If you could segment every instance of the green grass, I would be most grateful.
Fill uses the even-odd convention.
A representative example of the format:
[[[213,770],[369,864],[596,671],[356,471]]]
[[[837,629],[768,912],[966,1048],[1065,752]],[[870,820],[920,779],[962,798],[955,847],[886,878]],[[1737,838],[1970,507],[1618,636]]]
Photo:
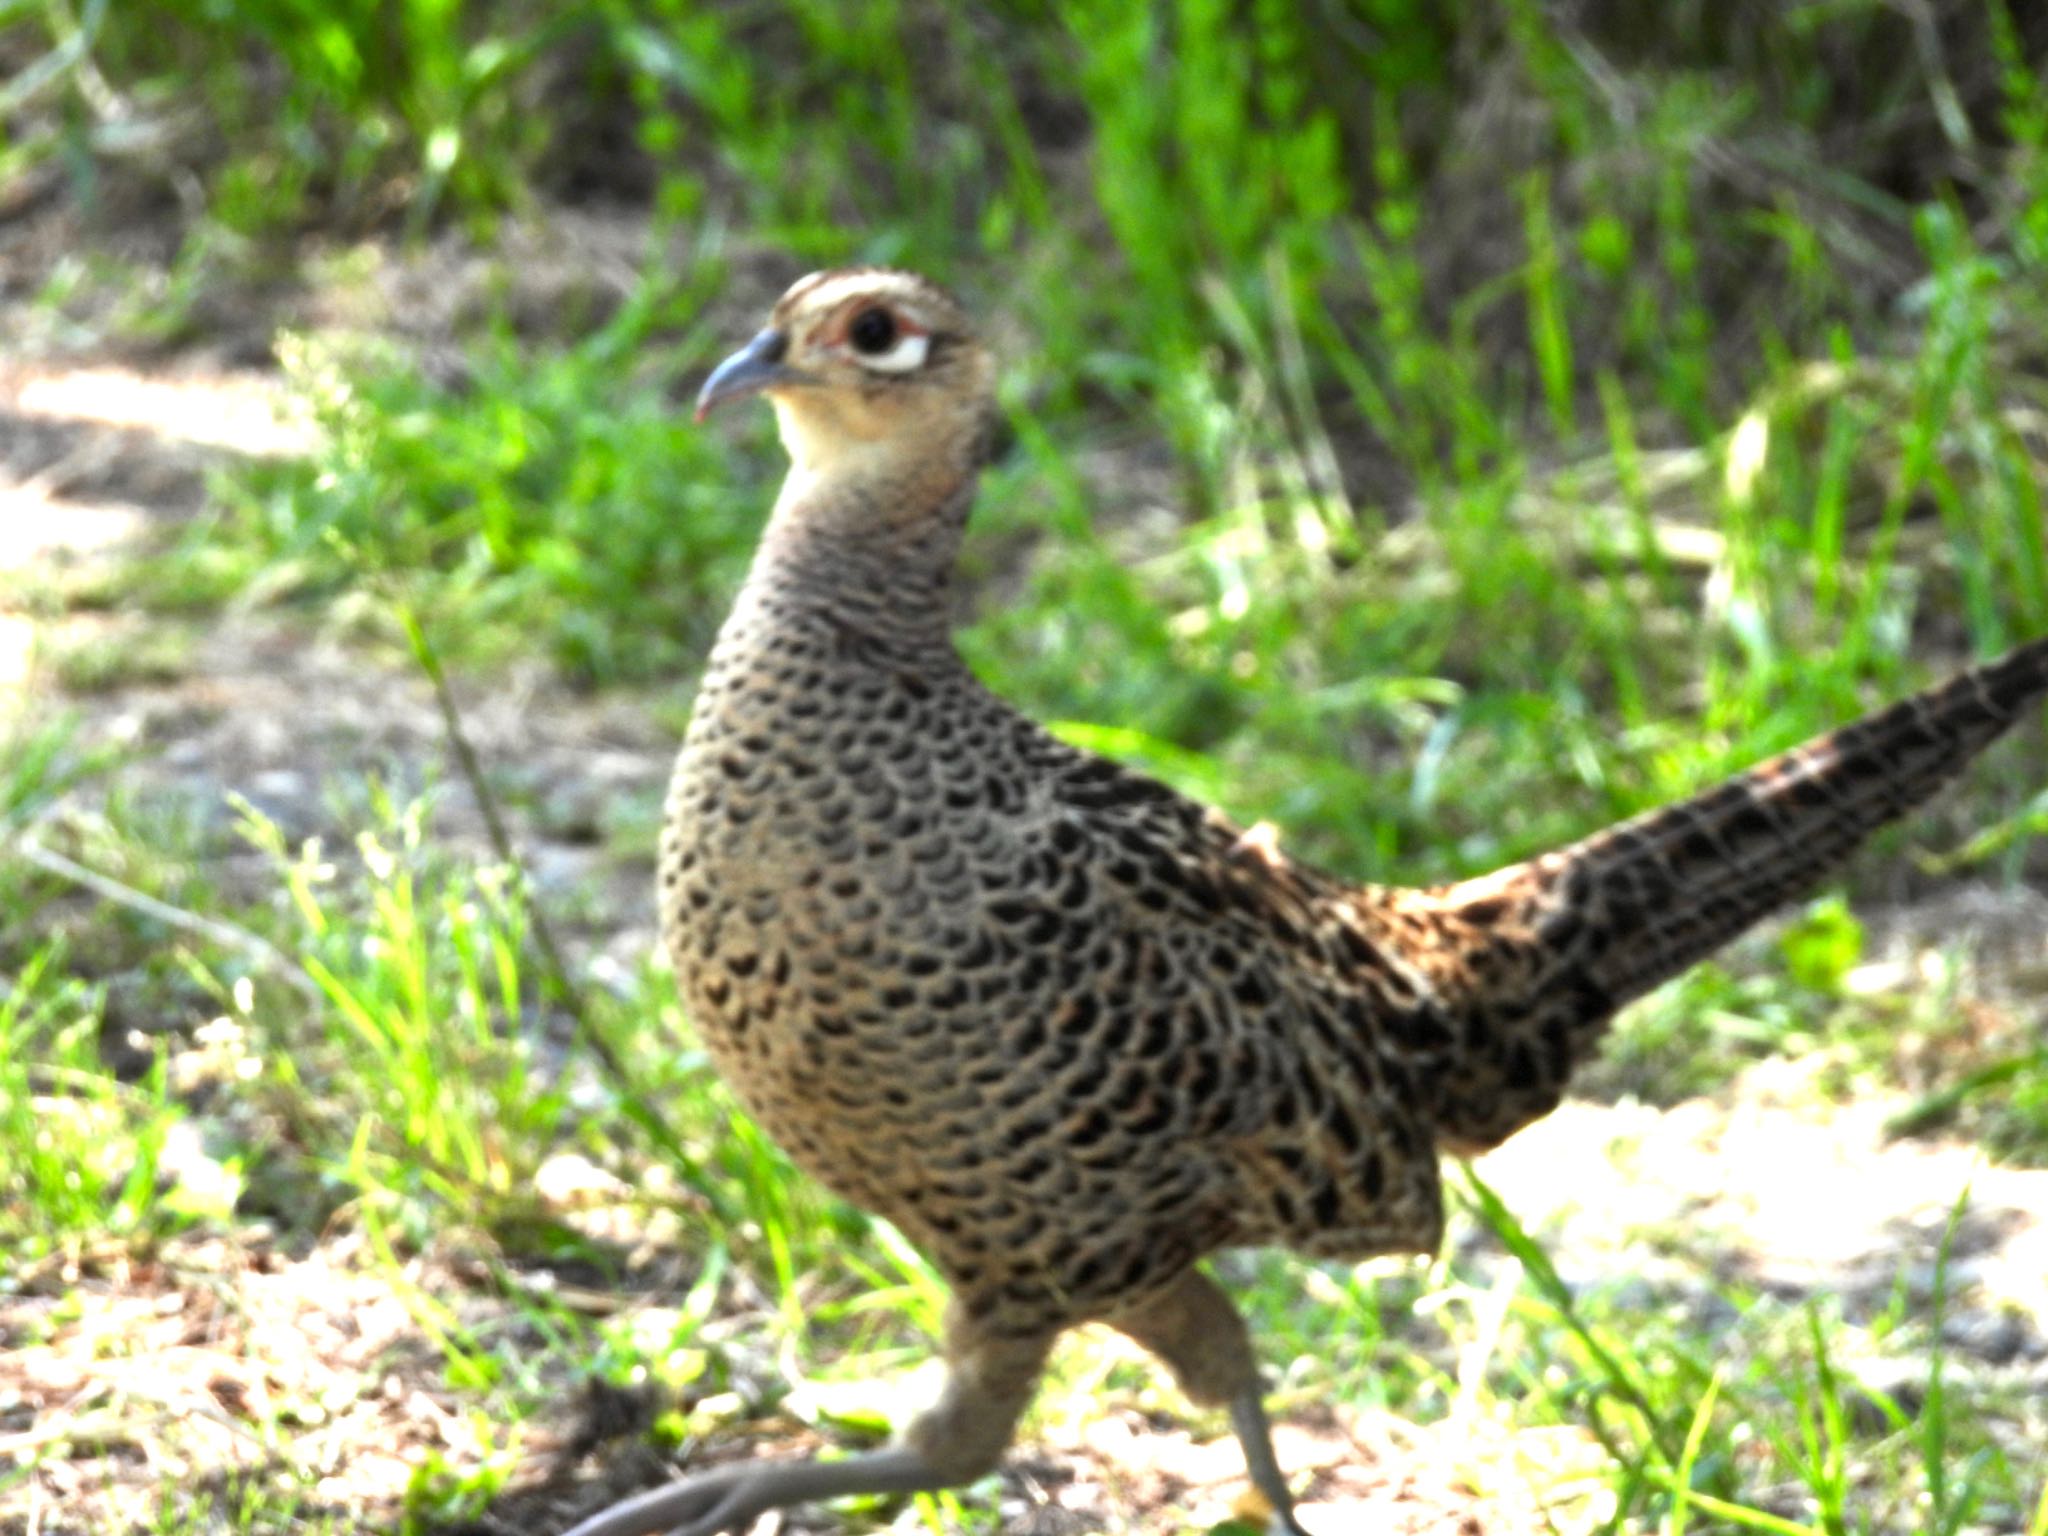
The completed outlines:
[[[168,1000],[181,979],[151,951],[162,932],[146,918],[85,910],[44,867],[15,855],[17,839],[58,838],[131,884],[178,896],[175,873],[161,855],[174,830],[160,818],[131,817],[117,797],[102,817],[50,823],[62,798],[86,786],[113,766],[112,754],[79,748],[68,720],[34,723],[19,714],[0,731],[0,834],[11,855],[0,866],[0,1204],[0,1246],[24,1267],[108,1241],[145,1246],[202,1219],[220,1219],[232,1204],[232,1188],[199,1179],[160,1188],[167,1140],[192,1127],[188,1108],[170,1092],[167,1043],[160,1039],[130,1040],[117,1057],[109,1051],[111,989],[135,983]]]
[[[220,543],[253,544],[301,597],[388,626],[392,591],[408,590],[434,619],[438,637],[462,660],[501,659],[539,638],[571,676],[612,682],[673,676],[710,643],[725,594],[743,569],[758,519],[751,501],[771,493],[764,471],[732,476],[724,452],[688,423],[670,395],[681,369],[702,367],[718,340],[691,320],[722,276],[722,263],[709,256],[687,272],[654,276],[620,313],[539,365],[508,332],[478,341],[460,384],[439,383],[396,358],[346,369],[334,358],[303,357],[299,373],[318,401],[329,447],[323,461],[262,468],[230,488],[220,522],[188,533],[182,547],[192,560],[218,558]],[[640,354],[652,328],[678,322],[691,326],[680,346]],[[175,584],[175,562],[159,579]]]
[[[429,354],[314,334],[279,345],[325,436],[309,460],[227,471],[203,520],[103,586],[44,596],[131,614],[138,633],[55,658],[72,694],[176,679],[193,625],[238,602],[400,657],[406,612],[473,688],[537,654],[581,688],[685,692],[770,499],[778,460],[763,417],[698,430],[677,400],[759,318],[723,296],[757,283],[764,248],[797,263],[902,260],[954,282],[998,319],[1017,448],[992,474],[966,552],[972,663],[1067,738],[1142,764],[1360,877],[1426,882],[1478,871],[1692,789],[1978,653],[2048,629],[2040,357],[2048,324],[2048,105],[2037,44],[1998,0],[1945,17],[1936,51],[1899,8],[1852,2],[1739,26],[1711,8],[1563,20],[1530,2],[1258,4],[1254,70],[1239,8],[1209,1],[991,13],[935,0],[696,5],[180,3],[156,8],[5,0],[0,187],[48,183],[117,231],[133,199],[180,187],[181,254],[159,270],[80,250],[43,277],[33,333],[62,350],[101,325],[150,346],[206,336],[223,303],[342,264],[333,241],[474,239],[565,198],[614,198],[647,216],[638,279],[537,318],[509,272],[494,316]],[[879,1390],[937,1331],[942,1293],[895,1235],[821,1195],[734,1109],[652,967],[567,996],[540,959],[519,873],[438,834],[433,805],[350,786],[351,838],[301,847],[249,810],[234,846],[263,872],[229,892],[206,874],[222,848],[135,794],[63,724],[25,715],[0,734],[0,838],[25,835],[175,910],[232,920],[250,942],[92,901],[52,870],[0,859],[0,1271],[61,1292],[40,1329],[76,1313],[106,1243],[144,1257],[260,1221],[299,1252],[346,1233],[413,1318],[423,1354],[403,1368],[462,1404],[474,1432],[421,1462],[392,1517],[418,1530],[475,1517],[503,1492],[528,1435],[586,1375],[653,1394],[655,1434],[672,1444],[785,1435],[793,1417],[854,1441],[877,1433]],[[1943,1352],[1944,1286],[1870,1313],[1745,1287],[1681,1227],[1644,1235],[1692,1284],[1571,1276],[1475,1178],[1463,1185],[1452,1255],[1426,1271],[1231,1262],[1289,1408],[1319,1400],[1570,1434],[1617,1531],[2048,1530],[2039,1408]],[[1859,919],[1830,898],[1632,1010],[1588,1087],[1661,1104],[1738,1091],[1746,1067],[1796,1058],[1824,1104],[1906,1093],[1903,1120],[2036,1166],[2048,1155],[2048,1062],[2026,1000],[1986,1001],[1961,938],[1910,988],[1870,993]],[[2012,880],[2041,873],[2038,724],[1938,811],[1888,838],[1858,880]],[[161,1504],[161,1530],[286,1531],[334,1520],[292,1469]],[[1062,1352],[1036,1423],[1100,1399],[1175,1404],[1086,1339]],[[622,1179],[611,1228],[536,1192],[574,1154]],[[581,1030],[608,1040],[675,1143],[656,1155]],[[618,1316],[592,1316],[536,1276],[659,1291]],[[1858,1384],[1860,1364],[1893,1355],[1924,1365],[1908,1406]],[[995,1529],[986,1488],[924,1506],[931,1528]],[[621,812],[612,853],[643,858],[651,829]]]
[[[65,978],[63,947],[54,944],[32,955],[0,993],[0,1140],[10,1149],[0,1190],[0,1240],[20,1263],[33,1263],[82,1240],[124,1239],[176,1230],[186,1213],[157,1199],[156,1176],[165,1137],[183,1114],[168,1098],[162,1060],[157,1058],[140,1081],[122,1082],[111,1073],[95,1048],[101,1002],[91,990]]]
[[[1944,1393],[1939,1332],[1944,1297],[1938,1270],[1931,1339],[1914,1341],[1929,1359],[1924,1407],[1911,1414],[1882,1394],[1862,1397],[1864,1419],[1881,1427],[1876,1435],[1854,1428],[1859,1391],[1831,1355],[1903,1343],[1896,1320],[1879,1319],[1876,1328],[1850,1326],[1817,1300],[1795,1309],[1736,1295],[1738,1341],[1726,1351],[1703,1350],[1659,1320],[1643,1327],[1637,1308],[1574,1294],[1507,1208],[1476,1175],[1467,1175],[1468,1192],[1478,1217],[1524,1268],[1531,1283],[1514,1304],[1515,1323],[1540,1335],[1516,1353],[1550,1362],[1544,1373],[1522,1373],[1514,1385],[1530,1395],[1535,1413],[1552,1412],[1568,1423],[1582,1414],[1630,1467],[1632,1492],[1648,1509],[1669,1498],[1665,1519],[1677,1527],[1687,1504],[1736,1528],[1800,1532],[1847,1532],[1871,1517],[1916,1520],[1927,1530],[1957,1530],[1977,1519],[2016,1526],[2028,1517],[2036,1468],[2013,1456]],[[1746,1488],[1776,1486],[1778,1508],[1756,1508],[1742,1496]],[[1626,1500],[1615,1520],[1630,1518]]]

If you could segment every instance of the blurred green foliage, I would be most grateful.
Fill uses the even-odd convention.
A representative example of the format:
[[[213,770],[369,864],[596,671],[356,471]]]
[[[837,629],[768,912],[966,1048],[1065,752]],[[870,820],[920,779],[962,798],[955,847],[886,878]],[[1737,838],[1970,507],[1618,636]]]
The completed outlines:
[[[717,299],[775,269],[859,259],[914,263],[999,315],[1021,446],[988,495],[969,566],[1004,592],[966,641],[977,662],[1041,715],[1117,725],[1114,745],[1251,815],[1273,815],[1352,868],[1429,879],[1504,857],[1686,788],[1902,686],[1915,644],[1988,648],[2048,623],[2039,383],[2024,361],[2048,347],[2048,27],[1995,1],[1919,20],[1888,4],[1640,8],[1614,3],[1217,0],[981,8],[935,0],[764,0],[763,4],[184,0],[153,13],[16,3],[54,51],[92,27],[86,58],[129,122],[162,122],[157,156],[202,184],[195,237],[465,224],[475,236],[546,201],[611,201],[651,215],[643,274],[623,304],[473,334],[457,370],[399,356],[310,361],[329,436],[318,462],[244,477],[225,526],[300,571],[300,591],[339,600],[369,567],[413,583],[455,654],[492,655],[542,639],[571,674],[597,683],[675,678],[701,650],[767,501],[775,457],[758,428],[707,436],[683,426],[673,393],[754,320]],[[9,153],[85,165],[111,123],[76,70],[46,82]],[[1162,476],[1133,477],[1123,443],[1135,414],[1171,449]]]
[[[1902,689],[1928,668],[2047,628],[2048,18],[2035,6],[1495,0],[1013,0],[585,0],[0,0],[0,211],[66,197],[86,233],[171,228],[179,254],[128,329],[158,344],[203,331],[236,283],[317,286],[333,251],[367,240],[480,250],[571,205],[639,220],[645,243],[630,281],[556,283],[538,304],[507,269],[482,317],[423,347],[289,337],[278,348],[325,430],[309,459],[238,468],[183,543],[139,568],[118,599],[183,612],[240,596],[387,627],[395,596],[472,668],[540,650],[582,685],[686,688],[766,511],[779,461],[761,413],[702,432],[676,402],[784,280],[826,262],[901,261],[959,286],[1002,345],[1017,448],[993,473],[965,555],[976,604],[961,642],[981,674],[1074,740],[1148,766],[1338,867],[1388,881],[1465,875],[1686,790]],[[1851,1326],[1728,1287],[1738,1325],[1563,1280],[1482,1185],[1468,1201],[1534,1282],[1496,1309],[1476,1270],[1435,1274],[1437,1355],[1400,1320],[1417,1281],[1248,1263],[1248,1303],[1296,1394],[1596,1428],[1615,1522],[1848,1530],[1845,1467],[1921,1529],[2048,1529],[2034,1405],[1944,1407],[1938,1365],[1920,1429],[1839,1383],[1829,1351],[1929,1349],[1910,1296]],[[311,1227],[345,1200],[388,1258],[471,1221],[511,1260],[585,1250],[527,1197],[548,1156],[619,1149],[542,1040],[521,883],[444,857],[414,809],[381,802],[355,856],[329,860],[247,817],[283,896],[246,919],[292,957],[291,987],[235,987],[246,955],[189,962],[220,993],[208,1004],[282,1066],[228,1095],[290,1128],[245,1149],[253,1202]],[[666,977],[625,977],[594,1006],[677,1131],[698,1284],[665,1330],[607,1329],[606,1375],[654,1370],[712,1386],[687,1432],[758,1413],[735,1334],[699,1331],[725,1308],[830,1332],[860,1373],[938,1317],[937,1284],[914,1254],[793,1175],[690,1050]],[[1959,970],[1892,998],[1859,988],[1867,937],[1842,905],[1797,917],[1768,956],[1705,967],[1630,1012],[1592,1086],[1663,1102],[1717,1088],[1743,1059],[1814,1059],[1816,1092],[1846,1099],[1938,1059],[1913,1124],[1967,1123],[2015,1157],[2048,1146],[2047,1056],[2016,1007],[1998,1032],[1955,1007]],[[39,929],[111,947],[102,970],[183,963],[157,927],[91,925],[28,872],[0,867],[0,1140],[17,1147],[0,1240],[33,1257],[104,1232],[138,1240],[204,1215],[149,1199],[185,1117],[160,1057],[116,1080],[101,993],[56,974],[78,957]],[[2039,869],[2039,728],[1903,837],[1962,848],[1926,871]],[[0,830],[39,816],[86,772],[65,729],[35,727],[0,741]],[[145,892],[190,892],[176,841],[117,817],[79,849]],[[530,1337],[498,1350],[422,1299],[419,1316],[464,1392],[522,1379]],[[497,1453],[477,1469],[430,1462],[415,1495],[451,1507],[497,1489]],[[529,1321],[582,1370],[590,1330],[536,1296]],[[76,261],[41,289],[60,312],[93,282]]]

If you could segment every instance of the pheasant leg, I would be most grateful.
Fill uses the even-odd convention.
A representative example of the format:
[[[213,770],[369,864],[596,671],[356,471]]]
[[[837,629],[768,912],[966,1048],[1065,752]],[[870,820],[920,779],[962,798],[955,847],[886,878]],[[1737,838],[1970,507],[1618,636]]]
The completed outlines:
[[[1273,1536],[1307,1536],[1293,1514],[1293,1497],[1274,1450],[1256,1358],[1245,1325],[1222,1290],[1200,1271],[1189,1269],[1169,1288],[1130,1310],[1113,1315],[1107,1321],[1166,1363],[1187,1396],[1202,1407],[1227,1407],[1252,1485],[1271,1508]]]
[[[912,1421],[896,1446],[835,1461],[805,1460],[726,1466],[616,1502],[575,1526],[566,1536],[713,1536],[742,1530],[767,1511],[795,1504],[859,1494],[908,1494],[958,1486],[973,1480],[995,1466],[1036,1383],[1051,1339],[988,1338],[957,1310],[948,1327],[948,1378],[938,1401]]]
[[[1230,1419],[1245,1460],[1249,1479],[1271,1509],[1270,1536],[1309,1536],[1295,1517],[1291,1491],[1276,1455],[1259,1385],[1253,1384],[1229,1404]]]

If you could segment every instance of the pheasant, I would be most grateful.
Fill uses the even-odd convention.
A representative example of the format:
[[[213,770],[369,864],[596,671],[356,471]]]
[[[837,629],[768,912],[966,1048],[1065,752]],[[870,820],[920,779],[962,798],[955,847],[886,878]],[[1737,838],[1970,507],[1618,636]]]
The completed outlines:
[[[957,301],[916,274],[865,267],[806,276],[779,300],[765,329],[709,376],[697,407],[765,394],[792,464],[742,591],[713,651],[672,782],[658,873],[662,929],[685,1002],[712,1060],[762,1126],[824,1185],[896,1224],[950,1283],[944,1391],[888,1448],[842,1459],[725,1466],[620,1502],[577,1525],[571,1536],[714,1536],[792,1502],[953,1487],[988,1472],[1003,1453],[1056,1335],[1084,1321],[1113,1325],[1161,1359],[1196,1404],[1225,1408],[1276,1530],[1301,1533],[1272,1443],[1248,1331],[1199,1261],[1222,1247],[1275,1244],[1333,1261],[1433,1250],[1443,1228],[1438,1154],[1486,1150],[1551,1110],[1617,1009],[1708,953],[1837,864],[1868,832],[1920,803],[2048,693],[2048,639],[2038,640],[1688,799],[1492,874],[1426,890],[1356,884],[1318,870],[1143,774],[1062,743],[979,683],[949,642],[949,578],[994,421],[993,362]]]

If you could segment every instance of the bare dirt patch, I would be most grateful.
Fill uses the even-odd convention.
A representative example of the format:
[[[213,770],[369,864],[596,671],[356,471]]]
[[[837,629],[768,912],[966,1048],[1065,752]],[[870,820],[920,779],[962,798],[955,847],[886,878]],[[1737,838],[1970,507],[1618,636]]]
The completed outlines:
[[[0,1331],[12,1344],[0,1361],[0,1452],[37,1469],[0,1504],[0,1527],[38,1532],[141,1530],[156,1526],[170,1490],[236,1475],[258,1479],[289,1464],[285,1486],[308,1505],[359,1515],[395,1506],[423,1446],[452,1444],[473,1452],[461,1403],[419,1379],[422,1343],[415,1313],[394,1285],[352,1265],[343,1244],[293,1261],[248,1235],[171,1244],[148,1261],[107,1253],[24,1278],[24,1292],[0,1307]]]

